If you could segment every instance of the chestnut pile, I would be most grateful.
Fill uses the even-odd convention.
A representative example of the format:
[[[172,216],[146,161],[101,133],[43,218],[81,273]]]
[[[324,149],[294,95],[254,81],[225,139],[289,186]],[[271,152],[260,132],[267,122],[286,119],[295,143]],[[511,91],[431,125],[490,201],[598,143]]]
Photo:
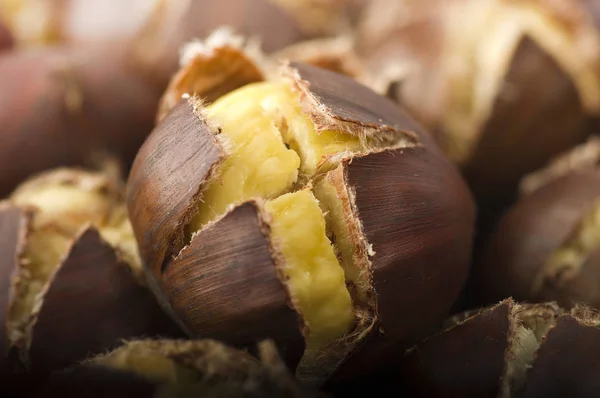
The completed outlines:
[[[418,397],[600,397],[600,209],[600,21],[600,0],[118,0],[0,0],[0,151],[0,397],[350,397],[373,393],[376,385],[384,395]]]

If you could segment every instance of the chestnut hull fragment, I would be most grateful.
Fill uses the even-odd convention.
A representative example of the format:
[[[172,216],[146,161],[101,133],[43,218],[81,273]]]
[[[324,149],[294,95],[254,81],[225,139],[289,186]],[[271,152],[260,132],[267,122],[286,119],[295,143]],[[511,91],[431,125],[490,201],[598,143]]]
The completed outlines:
[[[0,186],[0,196],[5,196],[22,181],[32,174],[55,167],[73,165],[91,167],[98,167],[110,157],[116,158],[121,164],[123,171],[127,170],[139,147],[152,128],[159,95],[125,69],[118,55],[97,50],[87,51],[62,48],[44,49],[9,52],[0,57],[0,102],[3,106],[0,112],[0,123],[3,127],[0,149],[0,172],[3,176]]]
[[[479,139],[469,159],[463,166],[464,173],[476,197],[492,210],[500,209],[514,198],[520,179],[526,174],[543,166],[551,159],[565,150],[583,142],[590,133],[589,126],[589,118],[580,102],[577,90],[571,79],[550,56],[531,39],[525,36],[515,51],[512,66],[504,78],[502,89],[498,94],[490,116],[479,134]]]
[[[597,169],[575,171],[560,177],[536,190],[516,203],[502,218],[487,244],[476,266],[474,276],[478,289],[479,296],[486,302],[492,302],[512,295],[518,300],[535,301],[556,300],[568,307],[577,301],[584,300],[595,306],[600,306],[600,298],[596,292],[597,270],[596,253],[590,257],[579,272],[572,280],[556,278],[551,284],[549,280],[538,292],[533,290],[534,282],[553,253],[567,240],[574,229],[600,196],[600,173]]]
[[[576,398],[588,398],[597,397],[600,392],[600,381],[596,376],[600,370],[600,360],[596,354],[600,348],[600,329],[598,324],[594,325],[586,324],[585,320],[571,315],[562,315],[557,321],[556,327],[548,333],[543,344],[540,348],[529,372],[527,385],[522,396],[526,398],[535,398],[542,397],[555,398],[568,396]]]
[[[119,260],[113,248],[104,242],[94,227],[86,229],[77,237],[63,263],[53,276],[48,289],[44,292],[43,301],[33,328],[27,361],[30,365],[30,370],[36,374],[45,374],[72,364],[88,357],[114,348],[124,340],[145,337],[179,337],[183,335],[169,318],[163,313],[150,292],[136,281],[130,270],[128,265]],[[77,329],[76,336],[72,331]]]
[[[52,277],[48,286],[42,293],[42,300],[31,316],[29,326],[23,338],[11,344],[6,334],[9,309],[15,297],[14,288],[20,267],[21,255],[27,240],[27,219],[24,211],[16,207],[4,207],[0,212],[0,227],[5,238],[1,244],[2,260],[1,267],[3,288],[1,319],[3,323],[1,347],[3,352],[0,362],[0,372],[1,382],[5,382],[11,374],[25,372],[28,377],[40,378],[52,371],[80,361],[93,354],[99,354],[120,344],[122,340],[140,337],[179,337],[183,335],[175,325],[162,311],[151,293],[137,281],[126,264],[120,261],[115,250],[102,240],[94,227],[87,227],[74,241],[69,251]]]
[[[503,373],[505,352],[508,348],[509,332],[509,316],[512,305],[508,302],[504,302],[490,310],[482,313],[471,321],[427,340],[425,344],[416,348],[406,356],[403,365],[403,375],[405,381],[413,391],[419,391],[419,397],[476,398],[496,398],[501,388],[502,379],[498,376]],[[455,358],[462,358],[458,362]]]

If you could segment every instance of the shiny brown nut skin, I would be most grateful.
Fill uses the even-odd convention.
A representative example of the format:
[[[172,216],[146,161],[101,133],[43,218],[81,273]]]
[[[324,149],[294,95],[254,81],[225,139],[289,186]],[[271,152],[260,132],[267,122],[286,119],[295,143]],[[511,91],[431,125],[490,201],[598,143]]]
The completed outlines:
[[[365,14],[359,33],[359,51],[376,74],[384,74],[386,68],[402,65],[390,94],[410,110],[433,132],[441,146],[462,169],[482,209],[496,212],[513,200],[519,180],[525,174],[543,166],[552,157],[583,141],[590,133],[589,123],[591,116],[600,114],[600,104],[597,97],[587,105],[582,102],[582,84],[576,85],[574,75],[557,60],[557,50],[553,54],[536,38],[526,32],[520,37],[514,52],[499,56],[504,49],[484,53],[490,27],[484,24],[475,30],[476,23],[461,23],[461,19],[485,20],[485,15],[465,12],[475,6],[492,3],[473,0],[402,1],[378,0],[372,2]],[[594,28],[592,19],[599,16],[595,1],[578,0],[556,1],[532,0],[501,0],[492,2],[512,8],[525,19],[530,12],[543,16],[562,31],[573,33],[573,44],[568,46],[583,58],[591,55],[579,64],[587,63],[591,71],[600,69],[599,28]],[[461,95],[474,92],[473,87],[480,93],[490,89],[486,85],[496,78],[478,69],[460,83],[462,70],[470,67],[468,63],[478,56],[485,70],[485,60],[500,66],[507,59],[506,69],[494,71],[502,76],[488,113],[473,131],[463,126],[453,127],[447,115],[460,112]],[[477,53],[453,49],[452,43],[470,36],[472,43],[481,38]],[[383,13],[395,13],[406,19],[403,24],[394,24],[395,19]],[[473,137],[468,151],[456,150]],[[468,109],[475,108],[484,101],[475,98]],[[595,41],[588,49],[584,43],[593,36]],[[510,28],[503,29],[506,41],[510,39]],[[520,18],[514,17],[514,28],[519,27]],[[597,72],[596,80],[587,85],[600,85]],[[498,42],[503,33],[497,33],[494,42]],[[492,14],[501,15],[501,10]]]
[[[193,113],[193,103],[183,100],[165,116],[141,148],[135,161],[128,182],[127,200],[132,223],[153,289],[166,309],[194,336],[217,337],[236,344],[246,344],[269,336],[283,347],[296,346],[303,340],[300,331],[303,320],[289,302],[289,294],[278,276],[265,232],[267,227],[258,205],[251,201],[238,206],[210,228],[202,230],[185,249],[182,230],[200,193],[194,187],[201,187],[223,154],[214,143],[209,127]],[[447,312],[462,286],[469,266],[474,217],[474,205],[470,194],[458,173],[429,136],[393,103],[347,77],[304,64],[292,63],[291,67],[318,101],[332,114],[334,119],[358,127],[399,132],[419,141],[414,146],[374,153],[342,162],[339,170],[345,177],[349,187],[356,187],[356,204],[365,235],[376,253],[371,257],[374,289],[377,293],[377,313],[380,323],[373,331],[377,336],[381,327],[391,339],[397,342],[437,321]],[[366,364],[354,363],[353,368]]]
[[[98,49],[83,50],[59,48],[11,51],[0,56],[0,122],[1,128],[0,159],[0,173],[3,177],[0,186],[0,197],[5,196],[21,182],[31,175],[54,167],[71,165],[97,167],[109,156],[117,157],[125,172],[141,144],[152,129],[159,95],[125,68],[118,55]]]
[[[127,264],[120,260],[115,249],[105,242],[93,226],[85,227],[72,242],[68,252],[42,292],[42,304],[32,315],[32,326],[23,338],[11,343],[6,333],[8,329],[8,313],[16,298],[15,291],[20,282],[19,273],[23,271],[23,257],[32,213],[4,202],[0,210],[0,228],[6,238],[0,245],[0,251],[3,255],[0,261],[1,282],[4,286],[0,311],[3,331],[0,347],[3,353],[0,360],[0,376],[3,380],[15,372],[35,378],[42,377],[53,371],[85,359],[91,354],[98,354],[115,347],[123,340],[146,336],[180,337],[182,333],[160,308],[153,296],[135,277]]]
[[[591,253],[577,274],[564,276],[559,275],[549,276],[547,281],[539,291],[533,291],[534,282],[554,252],[564,244],[585,215],[590,211],[595,202],[600,196],[600,169],[590,168],[565,174],[524,196],[506,212],[490,237],[475,268],[475,281],[480,297],[486,302],[492,302],[510,296],[526,301],[538,301],[555,300],[566,306],[582,301],[596,307],[600,306],[600,297],[597,290],[598,270],[598,254],[596,250]]]
[[[335,33],[343,22],[336,20],[343,19],[343,2],[336,0],[332,1],[308,0],[305,9],[312,7],[311,2],[327,11],[331,7],[330,24],[313,26],[308,16],[303,25],[293,10],[286,10],[275,0],[229,0],[221,1],[217,4],[210,0],[175,0],[156,7],[156,11],[138,33],[132,44],[132,63],[137,66],[143,75],[147,76],[164,90],[172,75],[177,71],[180,47],[185,43],[194,39],[205,37],[214,30],[222,26],[230,26],[242,34],[257,37],[261,42],[261,47],[268,52],[275,51],[295,42],[312,37]]]
[[[580,398],[597,396],[600,387],[594,375],[598,367],[596,356],[592,354],[600,343],[600,332],[597,312],[583,306],[567,311],[551,303],[537,305],[518,304],[509,299],[495,306],[470,315],[453,326],[423,341],[408,352],[398,369],[398,373],[416,398],[425,397],[466,397],[486,397],[495,398],[515,396],[529,398],[566,396]],[[517,388],[508,370],[514,364],[518,346],[515,330],[521,323],[519,311],[528,311],[528,322],[548,322],[552,325],[547,329],[539,332],[538,344]]]

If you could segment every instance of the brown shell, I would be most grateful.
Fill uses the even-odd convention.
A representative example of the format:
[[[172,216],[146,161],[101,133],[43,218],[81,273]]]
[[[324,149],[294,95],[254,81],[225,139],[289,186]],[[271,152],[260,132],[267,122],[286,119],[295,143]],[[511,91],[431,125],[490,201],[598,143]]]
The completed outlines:
[[[263,229],[265,223],[261,220],[258,208],[250,204],[239,207],[223,219],[201,233],[178,255],[183,246],[183,228],[198,197],[200,188],[210,176],[215,166],[223,160],[224,152],[216,141],[210,128],[194,111],[194,99],[182,101],[164,118],[141,149],[135,162],[128,182],[128,203],[130,218],[156,294],[164,308],[193,336],[218,337],[237,344],[248,344],[272,336],[284,350],[290,342],[294,343],[288,358],[292,365],[298,358],[297,350],[303,351],[300,321],[290,306],[288,293],[276,272],[275,264],[271,256],[270,242]],[[241,261],[238,253],[245,253],[248,257]],[[219,256],[214,256],[216,248],[221,248]],[[212,268],[207,276],[204,271]],[[224,309],[230,313],[225,317]],[[202,268],[193,265],[200,263]]]
[[[277,272],[278,263],[271,244],[268,225],[262,218],[259,206],[251,201],[237,207],[216,223],[198,233],[176,259],[166,265],[163,271],[162,280],[177,317],[196,335],[204,337],[215,337],[236,344],[247,344],[271,336],[285,352],[289,363],[296,364],[304,350],[304,339],[300,332],[303,328],[302,320],[292,306],[289,294]]]
[[[99,51],[68,50],[64,48],[34,49],[9,52],[0,57],[0,102],[5,104],[0,111],[3,138],[0,147],[0,173],[3,177],[0,186],[0,197],[7,195],[19,183],[32,174],[55,167],[72,165],[87,166],[98,166],[109,155],[115,155],[126,170],[146,136],[152,129],[158,96],[137,78],[125,70],[117,56]]]
[[[180,46],[193,39],[206,36],[218,27],[225,25],[233,27],[243,35],[255,35],[261,39],[264,50],[268,52],[276,50],[307,37],[296,20],[281,9],[271,0],[225,0],[216,4],[211,0],[173,0],[157,8],[153,16],[140,31],[132,46],[133,62],[140,70],[160,87],[165,87],[173,74],[177,72]]]
[[[590,324],[588,319],[583,318],[574,311],[572,314],[559,317],[556,326],[547,333],[543,343],[538,351],[527,376],[528,380],[523,394],[523,398],[535,398],[540,397],[555,398],[568,396],[575,398],[597,397],[600,393],[600,381],[596,376],[600,370],[600,363],[596,354],[600,348],[600,323],[596,314],[596,322]]]
[[[403,379],[412,391],[418,392],[418,396],[426,397],[467,398],[498,398],[502,385],[502,376],[504,372],[506,353],[509,347],[510,326],[513,303],[508,300],[468,318],[456,326],[430,338],[412,349],[404,359],[402,368]]]
[[[586,279],[592,278],[595,272],[588,262],[579,277],[584,279],[573,283],[566,291],[558,292],[546,286],[539,296],[533,297],[532,292],[533,282],[540,270],[553,253],[563,244],[576,226],[600,195],[600,171],[591,169],[567,174],[545,185],[519,201],[504,215],[486,246],[475,270],[479,293],[486,301],[491,302],[513,295],[517,300],[563,300],[570,290],[587,286]],[[586,296],[588,300],[596,296],[596,286],[588,290],[579,292],[574,298]],[[588,260],[593,261],[594,255]]]
[[[593,376],[598,370],[598,357],[594,355],[600,344],[600,313],[588,307],[578,306],[569,312],[549,302],[537,305],[519,304],[509,299],[493,307],[484,309],[477,314],[466,318],[456,325],[429,338],[409,350],[395,376],[401,374],[404,382],[415,396],[432,398],[437,397],[485,397],[496,398],[514,396],[530,398],[539,397],[560,397],[567,396],[575,398],[596,397],[600,391],[600,382]],[[521,324],[535,332],[539,345],[526,365],[522,380],[510,379],[510,369],[516,358],[514,350],[519,348],[514,329]],[[535,327],[537,322],[547,325],[542,328]]]
[[[263,69],[242,49],[238,48],[231,43],[223,43],[223,44],[210,49],[210,54],[197,54],[173,76],[166,90],[161,99],[157,118],[158,122],[175,106],[179,103],[184,94],[198,96],[206,103],[210,103],[229,92],[248,84],[261,81],[265,78]]]
[[[375,290],[381,298],[377,308],[384,330],[389,330],[393,342],[419,332],[420,328],[435,322],[447,312],[466,278],[473,231],[474,209],[472,198],[457,171],[443,156],[430,137],[393,103],[347,77],[301,63],[291,63],[289,72],[304,95],[310,97],[313,118],[319,128],[338,127],[352,134],[401,137],[410,148],[365,155],[346,163],[348,186],[356,191],[357,214],[363,224],[365,236],[376,252],[372,260]],[[128,204],[133,226],[143,256],[155,282],[155,291],[169,310],[181,319],[193,335],[213,334],[238,343],[260,337],[260,333],[276,333],[269,336],[280,342],[296,335],[301,326],[289,307],[289,297],[276,273],[278,258],[265,238],[268,222],[262,223],[257,205],[247,204],[240,206],[193,238],[191,244],[183,250],[183,227],[191,215],[192,207],[200,198],[199,191],[223,155],[209,128],[193,108],[197,104],[193,99],[177,105],[157,127],[138,154],[128,184]],[[248,283],[258,275],[264,275],[257,288]],[[221,319],[225,311],[229,311],[229,320]],[[251,293],[255,289],[261,292],[256,299]],[[271,314],[288,314],[277,319]]]
[[[543,166],[551,159],[565,150],[584,141],[590,132],[587,128],[588,119],[579,100],[578,92],[572,80],[559,66],[550,55],[545,52],[530,38],[524,37],[519,44],[513,57],[511,65],[504,79],[503,88],[497,95],[492,113],[479,134],[479,140],[463,170],[476,197],[485,198],[487,203],[504,203],[515,191],[522,176]],[[517,93],[508,93],[515,87],[519,87]]]
[[[121,341],[146,336],[178,337],[183,335],[159,306],[151,293],[137,282],[128,265],[119,260],[114,249],[104,242],[94,227],[87,227],[76,237],[62,263],[52,276],[44,292],[41,306],[33,315],[29,347],[19,347],[23,359],[28,362],[33,372],[43,374],[69,365],[93,355],[116,347]]]

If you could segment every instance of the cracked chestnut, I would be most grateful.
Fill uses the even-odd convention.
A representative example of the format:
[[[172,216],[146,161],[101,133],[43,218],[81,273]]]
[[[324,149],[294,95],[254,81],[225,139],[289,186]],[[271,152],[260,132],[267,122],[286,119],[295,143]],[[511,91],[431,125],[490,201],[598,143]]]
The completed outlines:
[[[600,392],[600,382],[593,376],[600,370],[595,352],[600,346],[600,313],[585,306],[578,306],[570,310],[564,310],[554,303],[524,304],[508,299],[492,307],[459,315],[449,320],[446,329],[418,344],[408,351],[397,371],[396,377],[400,376],[416,398],[455,398],[512,397],[516,398],[561,397],[585,398],[597,396]]]
[[[476,267],[475,278],[481,297],[487,301],[494,301],[510,296],[526,301],[556,301],[567,307],[581,301],[600,309],[600,293],[598,286],[600,273],[600,141],[596,138],[560,156],[546,168],[527,176],[522,185],[523,196],[503,216],[486,245]]]
[[[150,88],[125,67],[119,54],[98,49],[70,49],[59,47],[4,52],[0,58],[0,123],[2,127],[2,139],[0,143],[0,198],[8,195],[15,187],[29,176],[55,167],[76,166],[95,168],[105,163],[107,158],[113,157],[120,161],[123,169],[127,170],[140,146],[153,127],[159,94]]]
[[[132,224],[151,287],[164,307],[190,335],[217,338],[233,344],[249,344],[264,338],[273,338],[302,382],[321,385],[367,337],[384,335],[392,341],[402,341],[438,321],[448,311],[464,283],[469,266],[474,218],[473,200],[461,176],[427,134],[393,103],[348,77],[301,63],[282,64],[280,73],[265,80],[243,85],[207,104],[195,96],[185,96],[163,118],[138,153],[128,180],[127,201]]]
[[[591,117],[600,115],[600,10],[596,1],[580,0],[457,0],[453,1],[375,0],[370,2],[359,28],[357,49],[376,76],[389,76],[391,94],[432,131],[447,154],[461,167],[481,206],[503,206],[512,199],[522,176],[541,167],[558,154],[583,141],[590,132],[589,125]]]
[[[146,287],[138,252],[123,199],[123,186],[104,174],[72,169],[56,169],[34,177],[22,184],[0,206],[0,229],[3,239],[0,245],[0,281],[2,285],[0,305],[0,321],[2,325],[0,337],[0,384],[5,383],[10,374],[24,374],[38,377],[117,346],[121,340],[145,336],[179,337],[183,335],[163,311],[151,293]]]

